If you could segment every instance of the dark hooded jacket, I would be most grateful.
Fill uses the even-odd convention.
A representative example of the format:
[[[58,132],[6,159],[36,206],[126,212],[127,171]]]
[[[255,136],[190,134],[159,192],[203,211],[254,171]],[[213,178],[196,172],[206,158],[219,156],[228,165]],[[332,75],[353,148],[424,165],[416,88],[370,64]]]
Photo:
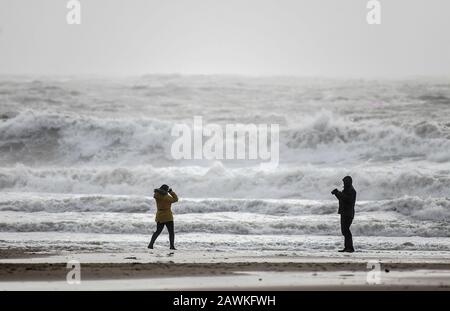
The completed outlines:
[[[343,191],[336,191],[335,195],[339,201],[339,206],[338,213],[346,217],[353,218],[355,213],[355,208],[354,210],[356,199],[356,192],[353,186],[352,187],[352,182],[351,178],[345,178],[343,179],[344,183],[344,187]]]

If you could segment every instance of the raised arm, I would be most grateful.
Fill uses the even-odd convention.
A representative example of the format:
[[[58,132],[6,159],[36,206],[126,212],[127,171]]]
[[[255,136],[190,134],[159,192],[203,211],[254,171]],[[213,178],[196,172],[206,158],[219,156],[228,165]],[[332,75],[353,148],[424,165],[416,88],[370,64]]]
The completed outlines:
[[[172,203],[174,203],[178,201],[178,197],[175,192],[171,189],[169,191],[170,196],[171,194],[172,199]]]
[[[352,200],[353,195],[348,193],[346,193],[343,191],[338,191],[338,190],[334,193],[337,198],[344,201],[349,202]]]

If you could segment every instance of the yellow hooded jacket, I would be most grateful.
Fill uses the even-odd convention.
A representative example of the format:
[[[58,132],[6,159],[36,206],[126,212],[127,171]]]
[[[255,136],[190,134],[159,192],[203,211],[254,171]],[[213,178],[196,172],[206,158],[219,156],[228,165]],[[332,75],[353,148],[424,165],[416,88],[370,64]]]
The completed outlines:
[[[155,219],[156,222],[163,223],[171,221],[173,221],[173,215],[171,209],[171,204],[178,201],[178,198],[175,192],[173,191],[172,191],[167,194],[163,194],[156,192],[154,194],[154,198],[156,202],[157,210],[156,214]]]

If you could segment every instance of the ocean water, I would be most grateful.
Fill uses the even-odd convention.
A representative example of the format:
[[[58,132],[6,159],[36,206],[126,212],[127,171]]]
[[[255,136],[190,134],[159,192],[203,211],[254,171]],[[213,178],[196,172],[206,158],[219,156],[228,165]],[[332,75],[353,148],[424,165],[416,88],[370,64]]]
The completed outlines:
[[[329,191],[342,187],[341,178],[351,174],[358,194],[353,230],[355,247],[359,249],[386,250],[450,251],[450,82],[445,80],[345,80],[293,78],[260,78],[225,76],[201,76],[156,75],[130,78],[42,77],[0,77],[0,248],[22,248],[45,251],[144,251],[154,227],[155,204],[152,198],[153,189],[164,183],[169,184],[182,199],[173,206],[177,236],[176,243],[178,248],[222,251],[237,250],[303,250],[328,251],[342,247],[336,201]],[[172,143],[171,128],[177,123],[192,124],[194,116],[202,116],[204,122],[222,125],[239,123],[280,124],[279,167],[264,168],[252,160],[174,160],[170,152]],[[156,243],[159,248],[169,247],[165,232]]]

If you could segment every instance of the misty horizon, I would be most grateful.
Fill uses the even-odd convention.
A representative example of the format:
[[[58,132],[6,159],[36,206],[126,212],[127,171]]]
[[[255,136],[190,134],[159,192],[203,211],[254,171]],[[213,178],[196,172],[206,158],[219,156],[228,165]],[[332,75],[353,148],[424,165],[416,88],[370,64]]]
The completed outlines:
[[[2,0],[0,4],[0,75],[63,75],[136,76],[152,74],[274,76],[360,78],[397,78],[421,76],[432,77],[447,77],[450,73],[450,42],[448,38],[450,2],[443,0],[428,1],[416,0],[381,1],[381,25],[367,25],[367,1],[352,0],[344,2],[303,0],[263,1],[207,1],[201,0],[164,2],[135,0],[126,2],[110,1],[81,1],[81,25],[70,25],[66,23],[67,1],[47,0],[36,1]]]

